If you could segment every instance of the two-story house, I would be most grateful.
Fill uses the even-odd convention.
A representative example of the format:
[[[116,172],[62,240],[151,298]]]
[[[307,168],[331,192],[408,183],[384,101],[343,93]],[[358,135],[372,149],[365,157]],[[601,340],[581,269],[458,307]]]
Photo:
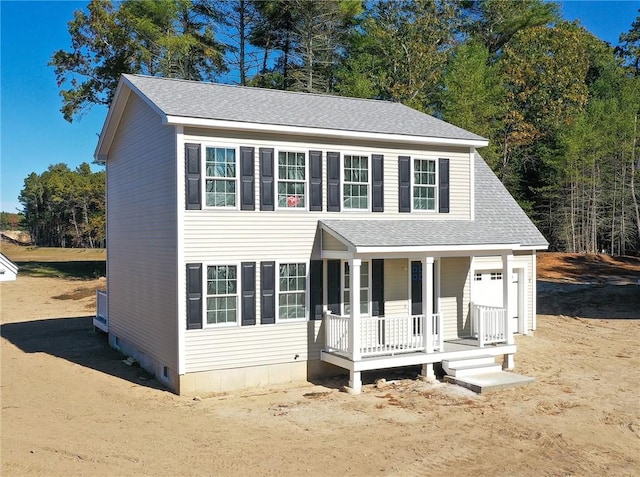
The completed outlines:
[[[135,359],[175,392],[193,394],[292,381],[348,370],[350,387],[356,392],[361,389],[361,371],[421,364],[424,377],[432,377],[435,362],[451,372],[459,360],[504,358],[504,367],[513,368],[514,334],[535,330],[535,284],[536,252],[548,244],[475,150],[488,140],[397,103],[129,75],[124,75],[120,81],[97,146],[96,159],[107,166],[108,322],[99,326],[108,331],[110,344]]]

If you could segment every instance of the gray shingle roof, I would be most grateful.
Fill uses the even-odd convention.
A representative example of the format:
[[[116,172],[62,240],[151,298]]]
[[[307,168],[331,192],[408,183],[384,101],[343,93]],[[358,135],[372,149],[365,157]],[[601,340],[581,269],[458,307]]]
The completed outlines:
[[[549,244],[480,156],[475,154],[475,220],[421,220],[417,219],[395,220],[322,220],[321,223],[344,240],[356,247],[380,247],[470,245],[517,244],[526,247],[545,247]]]
[[[480,136],[398,103],[382,101],[283,91],[135,75],[124,75],[125,80],[166,115],[193,118],[210,119],[285,126],[318,128],[336,130],[469,140],[486,140]]]

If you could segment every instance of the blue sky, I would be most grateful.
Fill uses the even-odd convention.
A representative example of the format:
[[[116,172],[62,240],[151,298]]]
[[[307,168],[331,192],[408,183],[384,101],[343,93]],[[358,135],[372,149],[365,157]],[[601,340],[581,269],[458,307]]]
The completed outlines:
[[[106,107],[95,107],[88,113],[71,124],[65,121],[59,111],[61,103],[53,69],[46,65],[55,49],[69,49],[70,43],[67,25],[75,10],[85,6],[87,1],[14,1],[0,0],[0,56],[0,211],[15,212],[20,208],[18,197],[25,179],[31,172],[42,173],[51,164],[65,162],[73,169],[83,162],[92,162],[94,149],[107,111]],[[640,1],[582,1],[561,1],[562,16],[569,20],[577,20],[596,36],[615,45],[620,34],[629,30],[640,9]]]

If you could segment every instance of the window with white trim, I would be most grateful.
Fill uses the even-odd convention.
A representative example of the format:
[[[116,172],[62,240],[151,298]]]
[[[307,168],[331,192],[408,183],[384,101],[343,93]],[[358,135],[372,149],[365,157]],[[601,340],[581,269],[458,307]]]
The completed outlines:
[[[206,205],[210,207],[236,207],[237,171],[236,150],[232,148],[216,147],[206,147],[205,168],[205,181]]]
[[[369,265],[369,261],[362,261],[360,269],[360,315],[369,315],[370,280]],[[350,269],[349,262],[345,260],[343,270],[344,281],[343,292],[343,297],[344,315],[346,316],[350,315],[350,305],[351,301],[350,284]]]
[[[343,176],[344,180],[343,187],[343,205],[345,209],[368,209],[369,205],[369,160],[368,156],[351,155],[343,155]]]
[[[436,211],[436,161],[431,159],[413,159],[413,172],[412,179],[413,183],[412,190],[413,210],[419,210]]]
[[[306,319],[307,268],[306,263],[283,263],[279,265],[278,309],[278,316],[280,320],[301,319]]]
[[[305,209],[306,203],[306,157],[304,152],[279,151],[278,156],[278,183],[277,187],[278,195],[278,208],[284,208]]]
[[[208,325],[231,324],[237,323],[238,311],[238,290],[237,267],[234,265],[216,265],[207,267],[206,288],[206,317]]]

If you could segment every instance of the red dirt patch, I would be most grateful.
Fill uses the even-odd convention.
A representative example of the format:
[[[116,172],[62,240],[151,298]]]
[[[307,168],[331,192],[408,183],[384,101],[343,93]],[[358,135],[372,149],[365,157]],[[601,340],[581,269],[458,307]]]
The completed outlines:
[[[620,256],[614,257],[602,254],[595,255],[571,253],[545,252],[537,254],[537,278],[542,280],[578,283],[582,282],[606,280],[614,278],[635,283],[640,277],[640,257]]]

